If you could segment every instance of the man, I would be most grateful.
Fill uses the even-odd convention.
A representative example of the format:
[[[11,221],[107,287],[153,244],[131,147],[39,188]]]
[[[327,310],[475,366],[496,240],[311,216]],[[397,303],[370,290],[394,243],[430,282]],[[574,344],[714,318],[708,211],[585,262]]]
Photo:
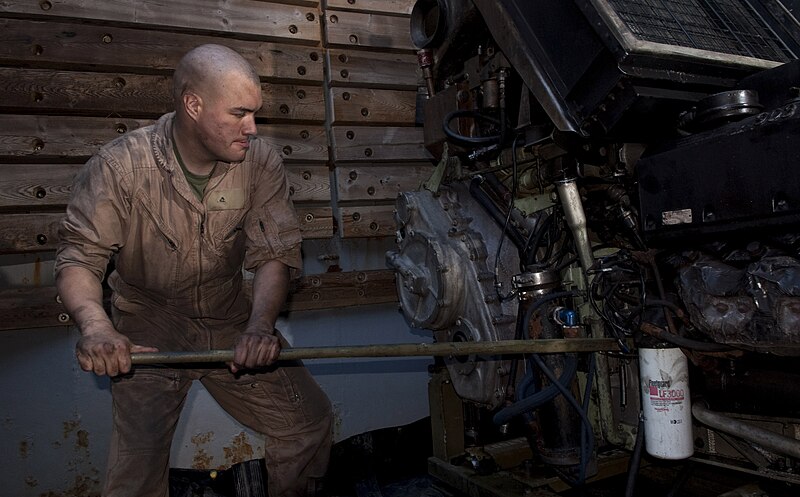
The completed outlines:
[[[302,364],[275,364],[283,342],[274,327],[292,275],[301,271],[299,224],[288,194],[288,183],[279,155],[256,135],[255,113],[263,106],[258,74],[238,53],[220,45],[204,45],[191,50],[180,61],[173,75],[175,112],[162,116],[156,124],[129,133],[104,146],[86,165],[76,179],[73,194],[59,232],[60,242],[55,269],[59,294],[82,334],[75,351],[81,369],[112,377],[113,429],[104,496],[168,496],[169,450],[180,412],[193,380],[199,380],[224,409],[245,426],[265,434],[270,497],[304,495],[325,472],[330,454],[332,414],[329,400]],[[131,352],[204,350],[234,349],[234,358],[228,368],[131,368]],[[103,309],[101,284],[111,256],[116,267],[107,280],[112,292],[111,320]],[[253,272],[252,306],[242,292],[242,267]]]

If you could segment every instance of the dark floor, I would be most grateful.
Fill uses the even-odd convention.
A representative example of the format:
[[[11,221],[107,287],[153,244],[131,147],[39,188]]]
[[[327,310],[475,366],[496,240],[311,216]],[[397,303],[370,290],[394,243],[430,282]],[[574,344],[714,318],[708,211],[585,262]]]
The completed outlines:
[[[474,497],[488,495],[471,492],[469,496],[428,475],[428,459],[431,454],[431,437],[429,419],[402,427],[379,430],[350,438],[335,445],[328,476],[322,494],[328,497]],[[745,473],[729,471],[695,462],[669,462],[645,459],[637,478],[632,497],[800,497],[800,487],[763,479]],[[207,472],[192,472],[188,470],[173,470],[170,475],[172,497],[250,497],[263,494],[266,478],[262,460],[248,462],[217,474],[212,480]],[[585,488],[567,490],[558,495],[564,497],[624,497],[628,476],[621,474],[589,485]],[[556,495],[551,490],[540,492],[520,492],[519,496]]]

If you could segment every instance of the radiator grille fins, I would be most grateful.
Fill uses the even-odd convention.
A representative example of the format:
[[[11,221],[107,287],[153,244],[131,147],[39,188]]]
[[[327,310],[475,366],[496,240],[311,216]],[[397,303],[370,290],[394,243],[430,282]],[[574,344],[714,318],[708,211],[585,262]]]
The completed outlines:
[[[779,62],[787,62],[796,58],[787,46],[783,43],[750,3],[745,0],[608,0],[620,18],[637,38],[646,41],[768,60]]]

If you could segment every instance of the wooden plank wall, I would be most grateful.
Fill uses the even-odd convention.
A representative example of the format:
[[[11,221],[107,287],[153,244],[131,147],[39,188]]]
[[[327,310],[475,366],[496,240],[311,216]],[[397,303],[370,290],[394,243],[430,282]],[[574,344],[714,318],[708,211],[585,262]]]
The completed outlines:
[[[388,0],[328,0],[323,27],[327,61],[329,120],[331,137],[338,233],[342,238],[377,236],[393,236],[396,230],[393,215],[394,201],[399,191],[415,190],[431,171],[430,156],[423,146],[422,127],[415,126],[418,94],[422,81],[409,31],[409,18],[414,1]]]
[[[259,130],[285,158],[304,239],[394,236],[393,203],[398,191],[413,189],[433,170],[429,156],[422,146],[422,128],[416,125],[416,102],[421,80],[408,30],[412,0],[274,0],[116,0],[112,2],[81,0],[3,0],[0,9],[0,254],[52,251],[57,243],[56,227],[68,200],[72,179],[84,161],[103,144],[119,135],[149,124],[172,107],[170,96],[172,68],[187,50],[202,43],[222,43],[242,53],[260,73],[265,104],[258,116]],[[397,299],[390,272],[358,272],[336,276],[308,274],[294,289],[288,308],[305,309],[391,301]],[[0,289],[0,312],[8,316],[0,330],[70,323],[54,303],[55,290],[49,287],[37,293],[22,289]],[[26,313],[8,311],[24,300]]]

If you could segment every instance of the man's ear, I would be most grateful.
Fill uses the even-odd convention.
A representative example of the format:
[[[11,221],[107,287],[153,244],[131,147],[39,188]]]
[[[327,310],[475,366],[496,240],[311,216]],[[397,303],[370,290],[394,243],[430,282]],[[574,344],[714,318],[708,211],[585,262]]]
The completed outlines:
[[[185,109],[186,114],[193,120],[197,120],[198,117],[203,105],[202,98],[194,92],[188,91],[183,94],[182,98],[182,102]]]

